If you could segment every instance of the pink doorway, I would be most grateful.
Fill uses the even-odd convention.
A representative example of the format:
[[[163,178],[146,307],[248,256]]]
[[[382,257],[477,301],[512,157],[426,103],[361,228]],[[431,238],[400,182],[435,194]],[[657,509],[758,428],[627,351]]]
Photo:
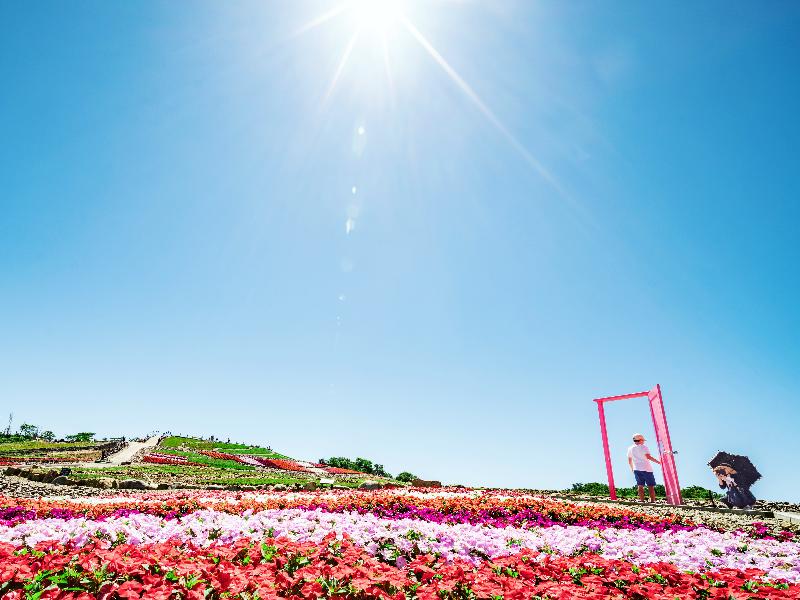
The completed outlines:
[[[595,399],[598,409],[603,447],[610,494],[611,499],[616,500],[617,498],[607,432],[604,406],[605,402],[639,398],[647,398],[653,422],[662,470],[667,500],[670,504],[677,505],[682,504],[675,460],[667,423],[660,386],[657,385],[649,391]]]

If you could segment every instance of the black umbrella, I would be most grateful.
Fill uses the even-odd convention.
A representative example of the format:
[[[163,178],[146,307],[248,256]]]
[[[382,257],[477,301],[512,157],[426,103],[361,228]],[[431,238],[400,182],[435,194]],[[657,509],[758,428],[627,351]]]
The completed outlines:
[[[713,469],[722,465],[727,465],[736,471],[734,478],[737,485],[744,488],[748,488],[761,478],[761,475],[747,456],[733,454],[721,451],[707,464]]]

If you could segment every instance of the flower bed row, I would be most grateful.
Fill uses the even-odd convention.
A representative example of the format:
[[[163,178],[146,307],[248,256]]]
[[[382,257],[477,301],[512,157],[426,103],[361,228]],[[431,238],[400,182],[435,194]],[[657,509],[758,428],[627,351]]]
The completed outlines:
[[[239,456],[232,454],[209,450],[198,449],[194,451],[205,456],[216,459],[223,460],[231,460],[237,462],[242,462]]]
[[[256,512],[279,508],[321,509],[330,512],[361,512],[389,518],[412,518],[451,524],[465,523],[496,527],[542,527],[571,524],[588,526],[599,529],[610,527],[627,529],[642,528],[653,532],[693,529],[699,527],[681,515],[658,517],[629,509],[598,504],[583,505],[513,492],[431,491],[401,488],[365,492],[350,490],[329,490],[322,492],[270,492],[236,493],[217,491],[164,493],[108,496],[91,500],[79,499],[52,501],[28,498],[18,499],[0,497],[0,509],[31,511],[39,518],[68,513],[95,518],[111,515],[120,510],[135,510],[160,516],[185,514],[199,510],[209,509],[236,514],[249,510]],[[747,532],[753,538],[771,537],[768,529],[754,522]],[[781,532],[780,539],[798,539],[792,532]]]
[[[208,457],[220,460],[229,460],[252,466],[259,466],[295,472],[304,472],[309,473],[314,471],[294,460],[269,458],[253,455],[241,455],[209,450],[198,449],[193,451]],[[324,470],[327,474],[358,475],[365,475],[357,471],[320,464],[315,464],[312,466]],[[181,455],[167,455],[179,458]]]
[[[607,560],[591,555],[573,557],[539,556],[529,552],[476,564],[462,561],[448,562],[424,553],[401,567],[373,557],[346,537],[341,540],[332,535],[314,544],[269,537],[257,542],[242,540],[230,545],[202,548],[187,542],[139,545],[94,543],[77,550],[63,545],[45,545],[23,550],[0,543],[0,592],[8,600],[27,598],[147,598],[166,600],[173,598],[204,599],[230,597],[244,600],[343,598],[408,600],[463,600],[543,598],[598,600],[607,598],[688,599],[702,598],[767,599],[781,600],[799,597],[799,586],[764,582],[758,572],[722,570],[707,574],[685,573],[670,565],[655,564],[643,569],[623,560]]]
[[[360,475],[364,475],[364,473],[344,468],[328,466],[326,465],[319,465],[319,469],[320,468],[324,469],[327,473],[332,474],[341,474]]]
[[[427,516],[428,520],[456,523],[469,523],[502,526],[504,519],[507,524],[524,527],[528,523],[545,526],[549,523],[589,525],[600,527],[610,526],[627,528],[642,527],[657,531],[669,529],[696,527],[692,522],[678,515],[658,517],[628,509],[597,504],[583,505],[528,495],[487,492],[434,492],[400,488],[365,492],[353,490],[328,490],[321,492],[236,493],[215,491],[126,495],[99,498],[88,501],[80,498],[54,501],[30,498],[0,498],[0,508],[20,507],[35,511],[39,518],[49,517],[53,511],[71,510],[74,514],[94,518],[105,516],[117,511],[134,509],[153,515],[182,514],[207,509],[236,514],[249,510],[256,512],[271,509],[291,508],[320,509],[330,512],[369,512],[381,516]]]
[[[704,529],[655,533],[642,529],[597,529],[584,526],[505,528],[465,524],[451,525],[411,519],[387,519],[368,514],[340,513],[294,509],[280,509],[251,514],[237,515],[209,510],[200,511],[177,518],[164,518],[152,515],[132,514],[97,520],[79,518],[34,520],[0,527],[0,541],[20,547],[47,542],[82,546],[98,538],[138,544],[162,543],[175,541],[203,546],[234,543],[244,538],[256,541],[268,536],[284,536],[295,541],[318,543],[329,535],[347,536],[370,554],[399,565],[415,559],[419,554],[432,554],[450,561],[479,562],[484,559],[496,559],[526,551],[572,557],[589,552],[607,559],[624,559],[641,566],[657,562],[671,563],[683,570],[699,571],[755,568],[770,579],[800,583],[800,544],[775,540],[755,540],[740,532],[723,533]]]
[[[258,457],[254,457],[262,466],[277,469],[296,472],[311,472],[310,470],[294,461],[286,459],[273,459]]]
[[[209,450],[197,450],[198,453],[215,459],[224,460],[229,460],[252,466],[259,466],[272,468],[282,470],[298,472],[311,472],[309,469],[292,460],[268,458],[254,455],[239,455]]]
[[[152,453],[146,455],[142,458],[142,462],[146,463],[166,465],[187,466],[203,466],[202,464],[189,461],[185,456],[158,454]]]

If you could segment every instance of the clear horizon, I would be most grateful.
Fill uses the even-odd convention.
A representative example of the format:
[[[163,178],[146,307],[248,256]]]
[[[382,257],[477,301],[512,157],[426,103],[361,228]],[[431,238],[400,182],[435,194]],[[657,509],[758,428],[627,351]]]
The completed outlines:
[[[757,498],[799,501],[800,482],[789,474],[800,450],[798,264],[800,97],[800,5],[714,2],[673,5],[452,1],[340,2],[318,0],[224,3],[82,2],[3,3],[0,16],[10,26],[0,41],[0,179],[3,183],[0,219],[0,414],[65,435],[79,431],[132,436],[158,430],[262,444],[299,459],[361,455],[387,468],[465,485],[553,488],[606,479],[594,398],[643,391],[661,384],[681,485],[717,486],[707,462],[719,450],[749,455],[764,477],[752,489]],[[624,456],[632,433],[641,431],[655,447],[647,404],[631,400],[607,407],[617,486],[633,485]]]

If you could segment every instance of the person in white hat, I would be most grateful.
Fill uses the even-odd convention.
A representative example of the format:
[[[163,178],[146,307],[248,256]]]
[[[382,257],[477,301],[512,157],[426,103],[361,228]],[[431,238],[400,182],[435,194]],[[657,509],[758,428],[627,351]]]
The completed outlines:
[[[649,463],[652,462],[661,465],[660,461],[653,457],[650,453],[648,447],[644,444],[645,438],[641,433],[637,433],[632,436],[634,444],[628,448],[627,454],[629,465],[635,477],[638,488],[638,497],[640,501],[644,502],[644,486],[648,486],[649,492],[650,502],[655,502],[655,480],[652,466]]]

